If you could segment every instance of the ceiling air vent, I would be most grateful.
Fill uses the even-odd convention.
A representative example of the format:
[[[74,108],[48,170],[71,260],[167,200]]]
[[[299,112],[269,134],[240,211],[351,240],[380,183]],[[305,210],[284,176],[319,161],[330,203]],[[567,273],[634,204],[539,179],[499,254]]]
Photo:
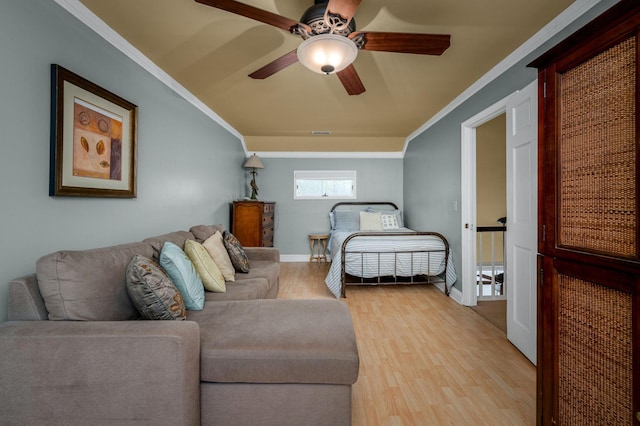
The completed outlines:
[[[331,135],[331,131],[325,130],[315,130],[310,132],[312,133],[310,134],[315,135]]]

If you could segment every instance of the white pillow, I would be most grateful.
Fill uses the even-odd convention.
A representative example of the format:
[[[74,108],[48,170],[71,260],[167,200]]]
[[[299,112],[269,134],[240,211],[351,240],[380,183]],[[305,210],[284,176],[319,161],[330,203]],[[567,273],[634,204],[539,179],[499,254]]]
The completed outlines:
[[[360,231],[382,231],[383,229],[381,217],[381,213],[379,212],[373,213],[361,211],[360,214]]]
[[[393,229],[399,229],[399,225],[398,223],[397,216],[394,214],[382,214],[381,217],[382,226],[384,230]]]
[[[232,264],[231,260],[225,247],[224,247],[222,235],[218,230],[216,233],[203,242],[203,246],[207,251],[222,273],[226,281],[235,282],[235,270]]]

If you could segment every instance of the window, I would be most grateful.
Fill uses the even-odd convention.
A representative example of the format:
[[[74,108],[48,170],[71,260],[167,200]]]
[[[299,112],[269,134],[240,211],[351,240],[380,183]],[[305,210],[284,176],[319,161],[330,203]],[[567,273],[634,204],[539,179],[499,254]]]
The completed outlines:
[[[304,171],[294,171],[294,199],[356,199],[356,170],[306,170]]]

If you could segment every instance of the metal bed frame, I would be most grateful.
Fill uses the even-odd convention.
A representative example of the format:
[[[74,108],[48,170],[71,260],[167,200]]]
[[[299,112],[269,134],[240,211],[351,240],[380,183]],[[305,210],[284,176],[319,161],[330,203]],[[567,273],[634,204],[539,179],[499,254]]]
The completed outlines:
[[[382,233],[378,232],[356,232],[347,237],[342,245],[341,268],[341,297],[346,297],[346,285],[384,285],[407,284],[427,284],[444,283],[445,294],[449,297],[450,289],[447,285],[447,271],[449,251],[449,244],[444,236],[436,232],[424,232],[415,231],[409,232]],[[439,249],[428,249],[397,252],[393,251],[369,251],[347,250],[348,243],[355,238],[365,236],[370,237],[374,236],[383,238],[392,236],[394,237],[403,235],[417,236],[433,236],[439,238],[443,243],[444,247]],[[444,251],[445,261],[444,271],[440,275],[444,275],[444,279],[439,276],[417,275],[405,277],[397,275],[397,253],[411,254],[411,267],[413,272],[413,263],[414,255],[418,253],[427,253],[427,259],[428,265],[430,253],[442,253]],[[346,273],[346,262],[347,254],[359,254],[361,258],[361,268],[364,269],[363,257],[365,256],[378,255],[378,269],[380,256],[384,254],[394,254],[394,274],[369,278],[359,277]],[[331,209],[332,213],[341,206],[388,206],[398,211],[396,204],[392,202],[338,202]]]

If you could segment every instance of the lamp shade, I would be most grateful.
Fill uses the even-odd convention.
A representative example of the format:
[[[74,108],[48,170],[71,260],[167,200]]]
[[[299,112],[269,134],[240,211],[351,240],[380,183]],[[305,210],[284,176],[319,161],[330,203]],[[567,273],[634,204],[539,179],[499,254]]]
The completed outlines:
[[[321,34],[309,38],[303,41],[297,49],[298,60],[307,68],[317,73],[328,74],[341,71],[351,64],[356,58],[358,53],[358,49],[354,42],[343,36],[332,34]]]
[[[243,167],[246,168],[262,169],[265,167],[264,166],[259,157],[255,154],[251,155],[244,164]]]

